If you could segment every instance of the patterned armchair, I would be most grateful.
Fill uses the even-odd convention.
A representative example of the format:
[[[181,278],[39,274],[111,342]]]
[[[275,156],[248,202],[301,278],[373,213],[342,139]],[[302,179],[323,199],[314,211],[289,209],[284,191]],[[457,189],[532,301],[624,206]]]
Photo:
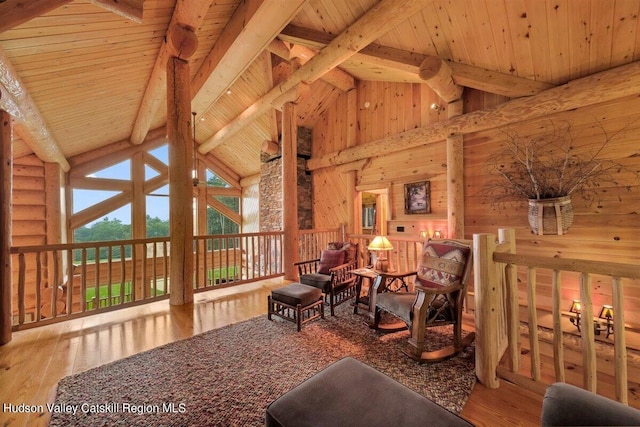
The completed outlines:
[[[410,331],[409,348],[406,352],[411,358],[423,362],[437,362],[456,355],[474,340],[476,334],[470,333],[462,338],[462,310],[472,265],[472,256],[471,243],[467,241],[447,240],[438,241],[428,240],[424,244],[415,275],[415,292],[386,292],[379,287],[384,285],[385,280],[376,280],[371,296],[371,306],[374,311],[371,327],[380,330],[394,331],[408,326]],[[425,351],[425,332],[427,327],[453,325],[453,345],[433,351]],[[387,312],[399,319],[398,323],[387,325],[380,323],[382,312]]]
[[[349,242],[333,242],[328,244],[327,249],[322,251],[320,258],[306,261],[302,261],[294,263],[298,270],[299,276],[299,282],[308,285],[321,289],[325,296],[325,300],[330,306],[331,315],[335,316],[335,307],[347,301],[356,296],[356,277],[348,272],[357,268],[358,244]]]

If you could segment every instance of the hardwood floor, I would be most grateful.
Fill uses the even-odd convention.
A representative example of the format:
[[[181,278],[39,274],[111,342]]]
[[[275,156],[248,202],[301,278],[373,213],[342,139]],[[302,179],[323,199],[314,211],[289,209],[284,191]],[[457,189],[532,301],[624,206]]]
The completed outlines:
[[[65,376],[76,373],[174,341],[266,313],[266,299],[271,290],[284,284],[281,278],[196,294],[193,306],[179,307],[171,306],[165,301],[14,333],[12,341],[0,348],[0,406],[0,426],[47,426],[49,417],[47,413],[20,414],[3,411],[5,404],[45,405],[54,401],[58,381]],[[461,415],[479,426],[538,426],[540,419],[541,397],[502,381],[500,389],[491,390],[477,383]]]

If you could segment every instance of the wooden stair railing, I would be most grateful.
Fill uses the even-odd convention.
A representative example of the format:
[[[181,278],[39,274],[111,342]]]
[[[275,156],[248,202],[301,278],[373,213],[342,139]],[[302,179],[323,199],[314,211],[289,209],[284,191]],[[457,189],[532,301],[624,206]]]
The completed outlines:
[[[562,299],[562,271],[579,275],[579,283],[582,320],[588,319],[587,326],[594,318],[592,295],[593,291],[592,275],[610,277],[613,311],[613,331],[615,399],[628,405],[628,376],[625,314],[624,309],[623,280],[640,280],[640,266],[620,263],[521,255],[515,253],[515,232],[511,229],[500,229],[498,238],[492,234],[474,234],[474,259],[476,342],[476,374],[480,382],[491,388],[499,387],[499,378],[504,378],[540,393],[547,387],[541,380],[541,358],[539,344],[538,312],[543,309],[536,303],[537,270],[551,271],[552,323],[552,340],[555,381],[565,381],[564,339],[570,324],[562,307],[568,308],[570,301]],[[594,327],[584,327],[580,329],[583,378],[582,387],[590,391],[597,392],[597,362]],[[527,301],[522,303],[527,312],[526,326],[529,337],[531,370],[529,377],[518,373],[521,364],[520,343],[520,304],[518,300],[516,271],[518,267],[526,270]],[[501,366],[501,360],[507,360],[507,368]]]

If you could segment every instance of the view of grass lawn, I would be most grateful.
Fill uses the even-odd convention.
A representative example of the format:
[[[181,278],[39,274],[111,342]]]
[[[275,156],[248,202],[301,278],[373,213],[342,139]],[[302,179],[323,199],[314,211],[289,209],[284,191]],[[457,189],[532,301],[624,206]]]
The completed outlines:
[[[233,266],[228,268],[219,268],[207,271],[207,277],[210,283],[211,281],[218,282],[224,280],[234,280],[239,271],[238,267]],[[101,285],[98,292],[100,301],[106,301],[109,297],[109,285]],[[121,294],[121,283],[110,284],[111,288],[111,297],[116,299],[117,302]],[[124,285],[124,296],[125,302],[130,301],[132,293],[132,283],[128,280]],[[92,304],[96,295],[96,287],[91,287],[86,289],[86,302]],[[155,294],[157,296],[164,295],[165,291],[163,288],[157,288]]]

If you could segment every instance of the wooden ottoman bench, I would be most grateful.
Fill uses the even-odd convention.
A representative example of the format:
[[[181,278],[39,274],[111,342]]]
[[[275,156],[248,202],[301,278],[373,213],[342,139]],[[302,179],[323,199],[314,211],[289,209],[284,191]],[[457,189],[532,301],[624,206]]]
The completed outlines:
[[[387,427],[391,426],[414,427],[474,427],[471,423],[371,367],[353,358],[346,357],[329,366],[275,400],[266,408],[265,423],[266,427],[326,427]]]
[[[272,315],[275,315],[285,320],[293,322],[297,324],[297,332],[301,330],[302,325],[319,317],[324,318],[324,296],[321,290],[312,286],[306,285],[299,283],[292,283],[284,287],[273,290],[271,294],[268,298],[268,319],[272,321]]]

